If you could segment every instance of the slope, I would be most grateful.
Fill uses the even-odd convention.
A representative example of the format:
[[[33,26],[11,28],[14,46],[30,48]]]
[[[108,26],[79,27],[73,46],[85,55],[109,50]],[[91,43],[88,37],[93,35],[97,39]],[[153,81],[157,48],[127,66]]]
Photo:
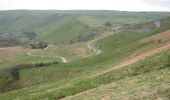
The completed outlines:
[[[158,86],[164,86],[164,84],[167,84],[165,88],[166,89],[160,92],[164,92],[160,95],[162,96],[168,96],[167,90],[168,91],[169,91],[168,84],[169,84],[167,79],[167,81],[163,81],[149,80],[153,77],[154,77],[158,78],[160,73],[164,72],[164,76],[168,77],[170,76],[167,76],[169,71],[168,70],[169,65],[166,64],[168,64],[168,60],[169,50],[168,52],[162,53],[152,57],[150,57],[143,61],[139,61],[139,62],[126,67],[126,68],[113,69],[104,73],[102,73],[99,75],[97,75],[73,84],[67,85],[60,89],[60,87],[55,89],[55,84],[51,83],[51,86],[48,84],[41,85],[41,88],[35,86],[30,88],[30,90],[32,94],[32,89],[35,89],[31,97],[29,91],[28,91],[23,95],[27,95],[27,97],[26,98],[21,96],[17,98],[24,99],[28,98],[31,99],[45,98],[41,95],[49,96],[47,97],[52,99],[56,95],[61,95],[61,93],[69,93],[67,94],[73,93],[79,91],[86,89],[90,89],[91,87],[95,87],[100,85],[109,83],[113,81],[115,83],[113,84],[109,84],[105,86],[102,86],[98,88],[100,91],[107,91],[104,89],[100,89],[107,87],[108,89],[113,86],[112,85],[116,84],[118,90],[120,91],[122,91],[118,89],[122,87],[119,86],[120,84],[125,85],[123,80],[131,82],[133,78],[137,77],[137,81],[146,80],[146,79],[140,78],[141,80],[138,79],[138,77],[142,77],[142,76],[146,77],[147,81],[143,81],[145,82],[152,81],[159,82],[159,84],[155,83],[153,83],[153,85],[158,87],[156,89],[160,89],[161,87]],[[87,99],[87,97],[80,97],[85,95],[82,93],[75,95],[75,98],[84,99],[82,98]],[[13,92],[10,93],[11,96],[17,95],[15,94],[16,92],[19,96],[20,94],[20,92],[25,91],[25,89]],[[88,99],[97,98],[97,96],[99,96],[98,98],[102,98],[101,96],[105,94],[101,94],[99,95],[88,96],[89,98]],[[92,94],[87,92],[93,92],[93,94],[96,89],[92,89],[92,90],[85,92],[86,93],[89,95],[91,95]],[[148,94],[151,93],[151,94],[154,92],[150,92],[153,88],[154,90],[155,88],[150,87],[150,85],[148,86],[151,88]],[[137,87],[138,85],[133,89],[139,89],[137,88],[144,90],[141,88]],[[149,96],[148,98],[155,98],[155,96]],[[108,92],[113,91],[111,90],[110,90],[105,93],[106,96]],[[34,88],[38,88],[39,93],[36,93],[37,89]],[[159,91],[155,94],[153,95],[159,95],[159,92]],[[116,92],[117,94],[121,96],[123,94],[120,94]],[[148,76],[148,73],[151,76],[147,77],[145,76]],[[167,95],[163,95],[163,93],[166,93]],[[51,97],[50,94],[53,94],[53,96]],[[162,48],[162,50],[165,50],[165,48]],[[60,92],[58,91],[63,91],[64,89],[64,92]],[[147,84],[144,84],[144,88],[145,86]],[[135,99],[136,98],[134,94],[133,93]],[[160,50],[156,51],[159,52],[160,52]],[[146,55],[144,56],[148,56],[150,55]],[[11,94],[15,93],[14,94],[14,95]],[[7,98],[6,95],[5,98]],[[131,95],[130,98],[132,98]],[[71,98],[69,97],[68,97],[69,99]],[[101,92],[96,92],[99,93]],[[148,95],[143,95],[146,96]],[[110,95],[109,98],[111,97]]]
[[[83,41],[83,39],[77,40],[80,36],[84,36],[85,34],[85,37],[88,36],[93,33],[93,32],[92,28],[91,28],[84,24],[79,22],[76,17],[69,17],[62,21],[58,24],[52,27],[55,27],[55,29],[48,29],[48,32],[45,34],[40,36],[40,40],[42,40],[53,43],[63,44],[67,44],[69,43]],[[91,37],[87,38],[87,40],[91,39]]]
[[[98,28],[103,27],[106,22],[110,22],[114,25],[121,24],[131,24],[149,21],[152,20],[165,17],[170,15],[168,12],[131,12],[111,11],[104,10],[98,11],[75,11],[73,10],[69,11],[57,10],[45,11],[19,10],[13,11],[0,11],[0,33],[3,34],[8,34],[17,35],[15,36],[23,41],[27,38],[23,36],[22,33],[27,32],[33,31],[34,32],[38,35],[37,38],[42,41],[46,41],[54,44],[57,43],[62,44],[60,43],[67,44],[71,41],[81,36],[79,35],[85,34],[85,39],[82,41],[86,40],[85,41],[89,40],[88,36],[92,33],[95,33],[96,26]]]
[[[168,23],[169,18],[165,18],[163,22],[161,26],[162,27],[153,26],[156,28],[153,30],[145,32],[137,30],[130,30],[122,31],[116,34],[112,35],[109,36],[97,41],[96,46],[97,46],[103,51],[101,54],[94,56],[75,61],[63,65],[61,64],[47,68],[36,68],[29,70],[23,70],[20,72],[21,76],[21,80],[17,81],[19,82],[24,86],[32,86],[27,88],[15,91],[9,92],[3,95],[2,96],[2,97],[7,98],[16,98],[16,95],[23,99],[39,99],[48,98],[52,99],[56,97],[61,98],[83,91],[100,86],[102,84],[110,83],[111,82],[125,77],[131,75],[136,74],[136,70],[132,68],[133,69],[129,71],[131,72],[126,71],[124,71],[128,73],[122,74],[125,72],[120,73],[118,68],[116,71],[117,75],[114,73],[113,78],[107,78],[114,72],[109,72],[112,70],[106,71],[108,72],[101,74],[103,75],[97,74],[107,69],[111,69],[117,64],[128,59],[136,54],[140,54],[144,52],[150,51],[151,49],[158,48],[163,45],[165,45],[165,43],[159,43],[158,45],[157,41],[153,42],[145,42],[147,43],[135,42],[141,40],[145,38],[160,33],[158,32],[163,32],[170,29],[169,26],[170,23]],[[149,70],[149,71],[152,69],[146,69],[141,68],[141,73],[145,72]],[[64,72],[68,72],[65,77],[59,78],[58,80],[58,76],[60,77],[64,74],[65,76]],[[28,94],[31,94],[35,96],[31,96]],[[40,85],[36,85],[34,84],[38,84],[41,83]],[[147,23],[143,23],[144,26]],[[136,67],[140,69],[140,66]],[[61,73],[59,76],[58,72],[59,73]],[[96,76],[92,75],[96,74]]]
[[[169,100],[170,96],[170,81],[169,79],[170,75],[169,71],[170,71],[168,63],[169,63],[168,59],[169,53],[169,49],[168,51],[160,53],[151,57],[128,66],[124,68],[119,69],[108,72],[107,75],[110,81],[113,80],[111,83],[107,84],[107,83],[96,88],[71,96],[65,98],[62,100],[80,100],[78,99],[85,100],[89,99],[92,100],[100,99],[105,100],[116,100],[120,99],[120,100],[124,99],[129,100],[137,100],[135,99],[144,100],[153,100],[158,99]],[[126,74],[123,78],[117,78],[122,76],[122,74]],[[130,75],[125,73],[134,73]],[[114,78],[119,79],[117,80]]]

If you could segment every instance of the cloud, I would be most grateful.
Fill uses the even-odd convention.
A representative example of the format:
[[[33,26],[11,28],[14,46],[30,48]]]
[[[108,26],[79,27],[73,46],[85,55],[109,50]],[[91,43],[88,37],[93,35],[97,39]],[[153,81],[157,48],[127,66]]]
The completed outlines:
[[[170,11],[170,0],[0,0],[0,9],[38,9],[42,10],[47,9],[53,9],[70,10],[74,9],[79,10],[79,9],[83,10],[116,10],[133,11]]]
[[[159,8],[157,9],[163,10],[170,11],[170,0],[140,0],[144,2],[142,3],[146,3],[144,4],[154,7],[155,9]]]

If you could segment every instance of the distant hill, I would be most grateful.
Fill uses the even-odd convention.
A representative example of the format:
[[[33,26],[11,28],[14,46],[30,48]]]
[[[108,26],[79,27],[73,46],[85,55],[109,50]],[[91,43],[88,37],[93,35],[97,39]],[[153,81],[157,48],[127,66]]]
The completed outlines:
[[[98,11],[91,11],[85,10],[87,11],[61,10],[42,11],[20,10],[15,10],[11,11],[0,11],[0,33],[7,34],[14,34],[22,40],[25,40],[24,36],[21,33],[33,31],[37,34],[37,39],[41,40],[42,41],[53,43],[57,43],[68,44],[74,40],[76,39],[77,40],[73,42],[77,42],[81,34],[85,38],[79,40],[82,41],[90,40],[89,35],[91,34],[95,34],[96,31],[100,29],[96,28],[97,27],[104,27],[105,22],[110,22],[115,25],[120,24],[130,24],[148,21],[165,17],[170,16],[170,13],[166,12],[133,12],[113,11],[106,10]]]

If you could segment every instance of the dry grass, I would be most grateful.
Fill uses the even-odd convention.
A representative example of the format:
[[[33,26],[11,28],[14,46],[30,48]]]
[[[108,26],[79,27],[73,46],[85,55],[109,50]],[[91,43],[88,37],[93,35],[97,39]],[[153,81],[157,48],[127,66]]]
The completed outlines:
[[[0,48],[0,65],[3,66],[5,64],[9,63],[11,58],[18,54],[19,53],[23,52],[25,50],[21,47],[17,46],[18,47],[12,47]]]
[[[139,41],[143,43],[156,40],[161,42],[165,42],[169,40],[170,38],[170,30],[163,32],[152,36],[150,37],[145,38]]]

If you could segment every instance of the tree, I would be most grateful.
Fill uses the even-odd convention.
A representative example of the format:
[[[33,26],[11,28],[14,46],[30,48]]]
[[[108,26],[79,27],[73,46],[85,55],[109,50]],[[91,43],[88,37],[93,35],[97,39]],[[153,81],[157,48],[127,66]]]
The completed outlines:
[[[49,45],[45,42],[33,42],[35,43],[31,43],[30,45],[32,49],[43,49],[47,47]]]
[[[111,26],[113,25],[109,22],[106,22],[105,25],[107,26]]]
[[[28,38],[30,39],[28,40],[34,40],[36,38],[37,34],[36,33],[32,31],[30,31],[22,33]]]

